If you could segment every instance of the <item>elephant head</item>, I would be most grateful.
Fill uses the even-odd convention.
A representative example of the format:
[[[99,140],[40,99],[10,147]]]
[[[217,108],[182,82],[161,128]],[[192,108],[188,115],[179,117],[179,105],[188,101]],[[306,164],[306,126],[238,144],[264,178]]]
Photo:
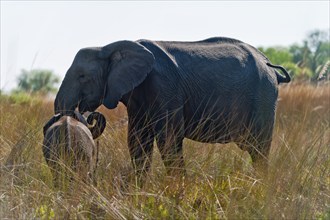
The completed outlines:
[[[97,112],[93,112],[89,114],[86,120],[85,119],[79,112],[75,111],[73,113],[73,118],[85,125],[87,127],[88,127],[92,135],[93,139],[95,139],[99,137],[103,132],[106,126],[106,120],[102,113]],[[44,125],[43,130],[43,134],[45,135],[48,129],[55,123],[60,120],[60,118],[64,115],[60,114],[56,114]]]
[[[102,104],[109,109],[115,108],[122,97],[124,95],[133,89],[144,81],[148,74],[152,69],[154,61],[154,57],[151,52],[139,43],[130,41],[119,41],[100,48],[89,48],[81,49],[76,55],[72,64],[66,74],[55,100],[55,113],[70,114],[78,107],[80,112],[93,111]]]

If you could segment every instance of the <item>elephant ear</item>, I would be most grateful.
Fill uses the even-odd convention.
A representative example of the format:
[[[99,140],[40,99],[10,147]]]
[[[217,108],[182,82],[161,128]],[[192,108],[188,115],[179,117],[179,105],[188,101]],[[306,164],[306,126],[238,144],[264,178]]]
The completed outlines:
[[[61,114],[57,114],[55,115],[45,124],[43,128],[43,132],[44,136],[45,136],[48,129],[62,117],[62,116]]]
[[[132,90],[144,81],[148,73],[152,70],[154,62],[154,57],[152,53],[146,48],[140,44],[136,42],[130,41],[119,41],[103,47],[100,52],[100,58],[108,60],[109,64],[106,89],[104,98],[103,103],[107,108],[111,109],[116,107],[118,103],[122,96]]]

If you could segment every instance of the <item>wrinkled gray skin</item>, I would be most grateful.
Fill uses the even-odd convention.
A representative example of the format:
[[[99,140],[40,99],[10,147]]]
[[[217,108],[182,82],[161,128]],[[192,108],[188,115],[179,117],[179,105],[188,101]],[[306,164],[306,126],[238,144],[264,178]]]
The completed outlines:
[[[264,55],[252,46],[237,40],[226,38],[211,38],[206,40],[195,42],[175,42],[140,40],[135,42],[131,41],[120,41],[101,47],[81,49],[77,54],[63,81],[55,101],[55,112],[68,114],[78,107],[80,112],[93,111],[102,104],[110,109],[115,108],[120,100],[127,108],[129,121],[128,126],[128,145],[132,161],[138,175],[142,175],[149,170],[153,148],[153,143],[155,139],[168,172],[173,170],[173,166],[184,168],[182,148],[182,142],[185,137],[199,142],[223,143],[234,142],[243,149],[248,151],[254,161],[267,157],[271,144],[276,102],[278,95],[278,84],[282,82],[290,82],[290,77],[282,67],[272,65]],[[280,75],[275,69],[280,68],[286,76]]]
[[[47,163],[51,169],[53,176],[55,186],[59,186],[60,181],[58,175],[63,174],[61,170],[65,167],[69,167],[74,171],[80,174],[84,181],[91,181],[95,184],[95,173],[98,157],[98,149],[93,140],[100,136],[105,129],[106,123],[104,116],[100,113],[94,112],[90,114],[86,121],[80,113],[74,112],[73,116],[63,116],[59,114],[52,117],[45,125],[43,129],[44,131],[43,152]]]

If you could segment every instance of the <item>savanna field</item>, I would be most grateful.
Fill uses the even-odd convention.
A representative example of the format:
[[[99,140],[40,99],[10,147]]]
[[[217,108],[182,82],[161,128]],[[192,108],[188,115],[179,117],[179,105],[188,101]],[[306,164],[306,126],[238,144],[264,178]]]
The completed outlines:
[[[126,142],[127,120],[125,107],[121,105],[114,110],[98,109],[107,117],[107,129],[97,141],[99,146],[99,158],[97,172],[97,186],[86,184],[75,173],[71,174],[75,180],[72,186],[60,191],[54,188],[51,173],[42,154],[43,126],[53,114],[53,100],[33,96],[21,95],[1,96],[0,103],[1,112],[0,117],[0,219],[90,219],[94,218],[117,219],[330,219],[330,84],[316,86],[292,83],[279,87],[279,101],[267,176],[265,168],[253,168],[250,156],[233,144],[205,144],[184,139],[184,154],[187,173],[185,178],[167,176],[157,148],[154,152],[152,169],[145,185],[141,188],[137,188]]]

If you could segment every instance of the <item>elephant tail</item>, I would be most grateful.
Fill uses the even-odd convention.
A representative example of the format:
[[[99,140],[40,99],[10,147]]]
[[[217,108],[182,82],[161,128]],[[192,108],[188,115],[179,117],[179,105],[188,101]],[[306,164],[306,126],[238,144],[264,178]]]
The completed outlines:
[[[276,73],[278,84],[283,83],[289,83],[291,80],[291,78],[289,74],[284,67],[278,65],[274,65],[268,62],[266,64],[271,67],[274,68],[279,69],[283,72],[285,76],[282,75],[276,71]]]

